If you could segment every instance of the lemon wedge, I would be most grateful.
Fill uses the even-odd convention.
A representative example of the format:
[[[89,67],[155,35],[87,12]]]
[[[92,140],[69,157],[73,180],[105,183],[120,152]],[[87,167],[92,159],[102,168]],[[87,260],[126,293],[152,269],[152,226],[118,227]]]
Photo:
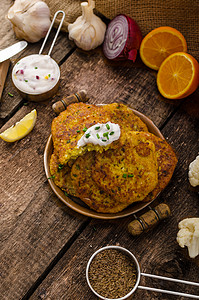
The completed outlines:
[[[36,109],[34,109],[18,122],[14,125],[13,125],[9,128],[0,134],[0,138],[7,142],[14,142],[21,139],[31,132],[31,131],[36,123],[37,115]]]

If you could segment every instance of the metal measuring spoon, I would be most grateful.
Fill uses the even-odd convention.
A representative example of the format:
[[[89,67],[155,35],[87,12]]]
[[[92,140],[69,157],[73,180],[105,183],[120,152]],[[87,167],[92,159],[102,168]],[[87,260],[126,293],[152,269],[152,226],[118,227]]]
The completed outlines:
[[[150,274],[142,273],[141,272],[139,264],[135,256],[128,250],[122,247],[118,246],[107,246],[98,250],[92,255],[87,264],[86,271],[86,279],[89,286],[93,293],[99,298],[105,300],[124,300],[130,298],[137,289],[137,288],[145,290],[157,292],[174,295],[186,297],[190,298],[199,299],[199,295],[195,295],[178,292],[161,289],[153,288],[149,287],[141,286],[139,284],[141,277],[142,276],[150,277],[153,278],[158,279],[180,283],[191,285],[199,287],[199,283],[182,280],[171,278],[160,276]],[[131,261],[135,264],[137,271],[137,279],[135,284],[133,288],[129,293],[122,297],[114,299],[112,297],[111,299],[104,297],[96,292],[92,286],[90,281],[89,278],[89,268],[95,256],[100,252],[105,250],[107,249],[114,249],[120,251],[129,257]]]

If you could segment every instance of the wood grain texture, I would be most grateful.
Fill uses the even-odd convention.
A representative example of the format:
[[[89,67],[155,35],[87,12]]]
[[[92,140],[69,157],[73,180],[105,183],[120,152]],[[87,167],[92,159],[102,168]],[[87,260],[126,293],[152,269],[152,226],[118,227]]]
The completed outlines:
[[[142,271],[155,274],[195,281],[199,278],[198,259],[192,260],[188,258],[187,249],[181,249],[176,241],[176,237],[178,229],[178,222],[184,218],[189,217],[199,217],[198,194],[190,188],[187,177],[187,172],[189,164],[197,154],[199,141],[198,130],[198,119],[193,116],[189,116],[184,109],[185,105],[181,108],[179,107],[177,111],[167,123],[162,130],[163,135],[176,150],[179,160],[175,173],[170,183],[159,197],[158,201],[165,201],[171,207],[172,215],[169,219],[163,221],[154,229],[136,238],[134,238],[127,233],[127,225],[132,219],[132,217],[120,220],[106,222],[94,219],[91,223],[79,237],[33,295],[30,299],[96,299],[86,286],[85,275],[86,263],[93,252],[97,249],[108,244],[119,244],[126,247],[134,253],[138,259],[141,265]],[[70,70],[68,79],[71,85],[65,88],[67,92],[72,87],[75,87],[69,77],[75,75],[76,88],[85,88],[80,79],[86,78],[90,80],[90,85],[87,85],[87,89],[92,95],[91,102],[111,102],[117,98],[119,91],[122,101],[125,88],[129,88],[126,78],[122,80],[115,71],[111,73],[109,66],[103,64],[103,59],[96,54],[91,55],[91,67],[87,61],[86,66],[82,63],[80,69],[75,65],[76,75],[72,71],[70,64],[75,64],[76,59],[76,55],[81,58],[83,54],[75,53],[66,61],[62,68],[64,74],[64,69]],[[153,99],[147,96],[140,98],[138,103],[137,89],[140,91],[140,85],[133,94],[128,93],[129,104],[133,104],[136,109],[140,109],[144,107],[150,117],[155,119],[156,125],[164,124],[171,111],[173,106],[164,102],[158,101],[158,94],[155,93],[152,83],[148,84],[151,79],[150,74],[144,76],[142,71],[143,81],[147,82],[149,93],[154,93]],[[171,299],[175,299],[177,297],[147,292],[138,290],[135,295],[135,299]],[[157,287],[175,290],[182,291],[182,286],[163,282],[155,282],[149,279],[142,278],[142,284],[149,284]],[[183,291],[197,294],[197,290],[190,287],[183,286]],[[132,74],[137,71],[128,68],[122,71],[134,78]],[[111,79],[114,87],[109,87]],[[120,87],[114,81],[120,81]],[[64,92],[63,84],[60,92]],[[103,77],[102,66],[105,68]],[[102,75],[98,81],[98,74]],[[100,93],[95,91],[101,88]],[[94,57],[98,63],[94,63]]]
[[[25,138],[13,144],[8,144],[1,140],[0,145],[1,150],[0,165],[1,182],[0,187],[1,200],[0,211],[1,216],[0,225],[1,230],[0,239],[1,248],[0,253],[0,271],[1,275],[0,286],[1,299],[21,299],[55,258],[59,252],[71,240],[87,219],[84,217],[75,213],[60,202],[52,192],[49,185],[43,169],[43,154],[46,141],[50,131],[50,125],[53,115],[50,105],[38,104],[29,104],[29,106],[22,108],[4,127],[9,126],[19,120],[34,107],[37,109],[38,115],[36,124],[32,132]]]
[[[102,247],[108,245],[120,245],[127,248],[134,253],[140,263],[142,272],[193,281],[198,281],[199,275],[199,259],[189,259],[187,249],[181,249],[176,241],[176,237],[178,230],[178,222],[184,218],[189,217],[199,217],[198,194],[190,189],[187,177],[187,171],[188,165],[198,150],[198,145],[199,139],[198,130],[193,130],[198,127],[198,120],[192,118],[188,118],[186,113],[179,111],[172,119],[163,130],[163,134],[170,137],[170,142],[176,149],[180,153],[178,166],[170,183],[160,196],[158,201],[166,201],[171,208],[172,214],[170,218],[163,221],[156,227],[152,230],[138,237],[134,238],[127,233],[127,225],[132,218],[132,216],[121,220],[109,221],[92,220],[91,222],[43,282],[30,299],[32,300],[41,299],[49,299],[53,300],[58,299],[97,299],[91,292],[86,284],[85,271],[87,262],[93,252]],[[188,293],[199,294],[198,288],[177,284],[149,279],[142,278],[141,284],[164,289],[168,289]],[[183,299],[183,297],[179,297],[137,290],[133,299]],[[186,133],[188,128],[192,130],[191,136]],[[183,151],[185,146],[188,151]]]
[[[11,117],[14,112],[20,107],[23,102],[23,100],[14,87],[11,78],[12,71],[13,67],[17,60],[21,58],[29,55],[38,53],[43,41],[33,44],[29,44],[27,48],[23,51],[15,56],[11,60],[11,65],[9,69],[5,86],[0,104],[0,123],[2,123],[10,117]],[[61,32],[59,35],[56,43],[51,54],[51,57],[56,60],[59,65],[64,58],[64,57],[68,55],[72,50],[74,46],[68,39],[67,34]],[[53,30],[51,34],[44,50],[42,54],[47,54],[48,51],[53,39],[55,34],[55,30]],[[14,94],[14,97],[10,97],[8,93]]]
[[[139,110],[153,120],[160,127],[174,110],[179,106],[180,101],[175,102],[164,100],[160,95],[157,89],[156,80],[156,73],[145,68],[142,62],[138,59],[136,63],[130,62],[111,62],[106,60],[100,48],[87,53],[77,49],[73,55],[71,55],[61,67],[61,87],[60,92],[56,100],[79,90],[84,89],[87,91],[91,103],[104,103],[121,102],[124,104],[129,105],[133,108]]]
[[[198,91],[182,102],[165,101],[157,91],[155,73],[145,68],[139,59],[135,64],[131,62],[108,62],[104,57],[100,48],[87,53],[77,49],[73,54],[74,46],[69,42],[66,34],[61,33],[51,56],[61,64],[61,84],[59,92],[53,100],[46,103],[30,103],[26,106],[21,107],[23,102],[15,90],[9,77],[4,91],[0,111],[0,122],[9,121],[2,127],[1,132],[21,119],[26,114],[36,107],[38,114],[38,119],[32,132],[25,138],[11,145],[0,140],[0,199],[0,245],[0,295],[2,300],[28,299],[32,293],[31,299],[69,300],[96,299],[87,286],[85,278],[85,270],[88,259],[94,251],[103,246],[110,244],[120,244],[133,252],[140,263],[143,272],[196,281],[199,277],[199,259],[189,259],[186,249],[181,249],[176,241],[177,227],[179,221],[187,217],[199,217],[198,194],[190,187],[187,177],[188,164],[197,156],[199,141],[198,130],[199,126]],[[87,90],[91,103],[104,103],[121,102],[130,106],[147,115],[162,131],[163,135],[176,150],[179,158],[179,162],[171,182],[161,194],[154,204],[165,201],[170,207],[172,214],[170,218],[163,221],[155,228],[134,239],[127,231],[127,226],[133,217],[113,221],[89,220],[85,217],[76,213],[60,202],[52,192],[45,175],[43,165],[43,154],[45,145],[50,132],[50,124],[55,115],[51,109],[52,103],[82,89]],[[169,283],[156,282],[143,278],[141,284],[163,288],[174,289],[191,293],[199,293],[196,289]],[[178,299],[171,296],[138,290],[135,294],[134,299]],[[25,51],[12,59],[12,64],[19,57],[37,53],[41,45],[41,42],[29,46]],[[11,42],[15,41],[7,20],[5,30],[0,29],[0,33],[4,32],[6,36],[3,45],[9,46],[9,37]],[[8,92],[14,94],[13,99],[8,96]],[[6,0],[6,6],[12,1]]]

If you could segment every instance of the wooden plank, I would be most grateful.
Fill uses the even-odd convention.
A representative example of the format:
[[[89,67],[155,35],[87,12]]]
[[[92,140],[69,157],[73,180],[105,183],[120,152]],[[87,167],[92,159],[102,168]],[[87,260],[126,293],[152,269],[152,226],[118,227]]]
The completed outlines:
[[[136,64],[130,61],[122,62],[111,62],[106,60],[100,48],[99,48],[94,51],[84,52],[79,49],[72,55],[67,60],[61,67],[62,77],[61,88],[57,100],[76,91],[83,89],[87,90],[91,103],[104,103],[121,102],[141,111],[154,121],[160,128],[169,115],[177,108],[181,101],[169,101],[162,98],[157,89],[156,80],[156,72],[152,72],[145,67],[138,57]]]
[[[71,247],[30,298],[31,300],[42,299],[47,299],[56,300],[57,298],[70,300],[75,299],[97,299],[89,289],[86,282],[85,275],[86,265],[91,255],[99,248],[108,245],[120,245],[127,248],[134,253],[140,264],[142,272],[197,282],[199,277],[199,256],[195,259],[190,259],[187,253],[187,249],[180,248],[176,241],[176,237],[178,230],[177,226],[179,221],[187,217],[199,217],[198,194],[190,188],[187,178],[188,167],[190,162],[194,159],[198,152],[198,144],[199,140],[198,129],[198,119],[188,116],[185,111],[179,110],[168,123],[162,132],[176,149],[179,157],[179,162],[173,177],[170,183],[160,196],[159,201],[168,203],[171,208],[172,216],[162,222],[152,230],[134,238],[127,231],[127,225],[134,217],[125,218],[120,220],[108,221],[93,220],[78,238]],[[199,295],[199,290],[190,286],[183,285],[149,279],[142,278],[141,285],[195,294]],[[171,296],[145,291],[137,290],[134,296],[137,300],[146,299],[176,299],[176,296]],[[178,299],[184,299],[182,296]]]
[[[76,236],[78,229],[87,224],[87,218],[75,213],[60,203],[52,193],[44,174],[43,165],[43,152],[50,130],[50,124],[54,114],[51,109],[51,103],[62,97],[81,89],[87,89],[91,103],[110,103],[116,101],[126,103],[147,114],[159,127],[164,123],[176,107],[170,104],[159,100],[154,75],[139,65],[127,64],[117,65],[109,64],[103,57],[99,49],[89,53],[75,51],[61,67],[62,75],[60,91],[55,99],[45,104],[37,103],[31,103],[18,111],[15,115],[2,129],[3,130],[17,121],[33,108],[38,110],[38,119],[35,127],[31,133],[22,140],[10,145],[1,141],[0,145],[1,157],[0,172],[2,176],[0,191],[2,196],[1,213],[1,230],[2,248],[0,252],[0,263],[1,275],[3,279],[1,288],[2,298],[11,300],[21,298],[34,288],[48,271],[49,266],[59,255],[59,251],[65,252],[70,242]],[[121,221],[109,222],[92,221],[99,226],[99,232],[104,234],[100,238],[95,235],[95,242],[94,247],[101,245],[104,236],[104,243],[117,242],[117,235],[123,236],[127,246],[129,242],[129,235],[123,230],[119,234],[115,228],[125,228],[128,219],[124,219],[124,224],[121,225]],[[76,249],[72,248],[73,253],[69,252],[69,258],[76,254],[70,263],[76,262],[76,257],[88,258],[89,254],[87,244],[93,237],[90,228],[77,242]],[[84,270],[83,266],[78,258],[79,265],[77,272]],[[68,279],[73,281],[74,266]],[[143,246],[143,240],[138,238],[140,250]],[[79,242],[83,249],[77,247]],[[87,291],[84,281],[84,287],[83,291]],[[82,238],[85,245],[80,243]],[[70,297],[70,288],[68,292]],[[76,285],[77,292],[79,291]]]
[[[19,54],[15,56],[11,59],[11,66],[10,66],[2,97],[0,104],[0,126],[6,122],[17,110],[21,105],[23,101],[21,97],[18,94],[13,85],[11,81],[11,76],[12,68],[14,64],[18,58],[32,54],[38,53],[40,48],[43,41],[42,40],[37,43],[29,44],[28,48]],[[10,0],[4,0],[0,8],[1,21],[0,34],[0,49],[3,49],[17,42],[19,40],[15,36],[12,26],[11,22],[6,18],[7,13],[9,9],[14,2]],[[59,64],[65,56],[74,48],[74,44],[69,41],[66,33],[61,32],[56,43],[51,56],[52,56]],[[49,38],[47,45],[48,48],[54,37],[55,30],[54,29]],[[14,95],[14,97],[11,97],[7,94],[10,93]],[[46,54],[46,47],[44,50]]]
[[[40,48],[41,48],[42,41],[33,44],[29,44],[27,48],[21,53],[17,55],[11,59],[11,66],[9,70],[4,90],[1,101],[0,119],[3,123],[3,121],[8,119],[19,107],[23,102],[23,100],[16,90],[12,83],[11,76],[12,68],[18,58],[29,55],[38,53]],[[51,57],[55,59],[59,65],[66,55],[68,55],[73,48],[73,44],[70,43],[67,37],[66,33],[60,33],[60,34],[56,43],[53,50]],[[48,52],[50,44],[52,41],[54,37],[55,30],[54,29],[45,48],[43,54],[45,54]],[[14,95],[14,97],[10,97],[8,93],[10,93]]]
[[[1,199],[0,212],[1,216],[0,225],[1,230],[0,239],[1,246],[0,253],[0,270],[1,276],[0,287],[1,299],[21,299],[46,269],[54,260],[60,251],[67,246],[87,220],[87,218],[77,214],[62,204],[52,192],[45,175],[43,167],[43,156],[45,144],[50,131],[50,124],[54,115],[51,109],[51,105],[31,103],[18,111],[15,115],[6,125],[3,129],[20,120],[23,116],[34,108],[37,108],[38,116],[36,124],[32,132],[25,138],[15,143],[9,144],[1,140],[0,143],[1,152],[0,163],[1,180],[0,189]]]

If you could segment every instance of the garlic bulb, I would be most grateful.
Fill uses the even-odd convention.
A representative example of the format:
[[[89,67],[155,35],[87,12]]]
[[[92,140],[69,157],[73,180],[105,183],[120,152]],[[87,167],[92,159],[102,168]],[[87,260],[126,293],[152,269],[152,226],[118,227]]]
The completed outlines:
[[[87,51],[95,48],[102,44],[105,35],[106,27],[105,23],[101,22],[103,21],[93,13],[94,3],[94,1],[89,1],[89,3],[87,2],[83,2],[81,3],[82,11],[82,16],[78,17],[74,23],[68,25],[69,37],[69,39],[74,40],[75,44],[80,48]]]
[[[51,24],[50,19],[50,12],[49,8],[45,2],[38,0],[16,0],[12,7],[9,9],[7,17],[13,24],[13,29],[18,39],[24,39],[29,42],[36,42],[45,36]]]

